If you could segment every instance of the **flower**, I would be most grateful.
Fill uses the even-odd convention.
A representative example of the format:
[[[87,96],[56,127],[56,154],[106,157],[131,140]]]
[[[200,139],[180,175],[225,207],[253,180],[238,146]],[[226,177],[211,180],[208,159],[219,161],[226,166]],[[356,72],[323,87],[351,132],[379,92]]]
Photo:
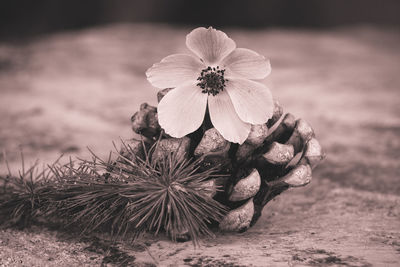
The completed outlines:
[[[197,56],[182,54],[174,54],[166,57],[151,67],[146,73],[148,81],[157,88],[174,88],[163,97],[158,106],[158,117],[159,123],[166,133],[174,137],[179,138],[197,130],[202,124],[208,107],[210,118],[213,125],[227,141],[242,144],[249,135],[252,124],[264,124],[273,114],[273,102],[270,90],[265,85],[252,80],[259,80],[264,78],[271,72],[270,62],[254,51],[243,48],[236,48],[236,43],[223,32],[210,27],[206,28],[201,27],[195,29],[186,36],[186,46]]]

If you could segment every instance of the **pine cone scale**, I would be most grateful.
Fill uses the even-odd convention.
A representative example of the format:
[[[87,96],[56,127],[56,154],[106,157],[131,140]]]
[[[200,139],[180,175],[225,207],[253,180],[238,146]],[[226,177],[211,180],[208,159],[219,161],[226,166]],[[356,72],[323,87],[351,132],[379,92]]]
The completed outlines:
[[[219,228],[224,231],[244,231],[256,223],[262,212],[263,208],[269,201],[289,188],[301,187],[310,183],[312,175],[312,169],[324,158],[324,154],[311,126],[305,120],[297,119],[290,113],[283,115],[283,110],[279,102],[275,101],[273,117],[265,124],[252,125],[251,131],[245,142],[241,145],[233,144],[225,140],[219,132],[211,126],[208,120],[194,133],[182,138],[173,138],[166,135],[161,135],[161,139],[155,149],[153,157],[160,157],[168,153],[174,152],[190,160],[202,159],[202,169],[218,167],[219,171],[216,175],[224,175],[204,182],[203,187],[209,189],[204,191],[204,195],[217,200],[228,207],[229,211],[219,223]],[[140,111],[132,117],[134,131],[151,140],[155,140],[155,132],[160,135],[162,131],[154,120],[157,116],[156,108],[143,104]],[[167,93],[170,89],[163,89],[158,94],[158,102]]]

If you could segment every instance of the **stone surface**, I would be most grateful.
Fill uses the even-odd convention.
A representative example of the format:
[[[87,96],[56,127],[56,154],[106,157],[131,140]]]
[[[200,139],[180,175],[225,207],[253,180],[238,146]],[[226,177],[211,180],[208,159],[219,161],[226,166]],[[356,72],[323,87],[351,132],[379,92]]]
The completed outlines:
[[[216,233],[216,239],[204,239],[198,249],[190,243],[171,243],[167,237],[146,237],[142,251],[138,251],[127,241],[113,247],[113,258],[100,246],[107,237],[86,243],[43,227],[35,227],[22,231],[11,229],[0,231],[0,266],[99,266],[103,260],[107,261],[125,253],[123,259],[131,259],[132,265],[142,263],[164,266],[200,265],[205,262],[216,265],[279,266],[380,266],[397,267],[400,260],[400,184],[397,179],[400,175],[400,105],[399,101],[400,35],[396,29],[354,27],[325,30],[256,29],[251,31],[230,28],[226,30],[239,46],[249,48],[271,59],[272,73],[264,82],[287,111],[311,124],[327,156],[324,162],[313,170],[313,180],[308,186],[285,192],[266,206],[259,221],[244,234]],[[23,148],[26,165],[38,158],[45,163],[52,163],[61,153],[82,158],[91,158],[86,145],[105,159],[113,149],[112,140],[133,138],[129,125],[131,116],[144,101],[155,107],[157,89],[151,87],[144,74],[147,68],[167,55],[186,51],[185,38],[191,27],[174,28],[163,25],[126,24],[53,34],[15,44],[0,43],[0,140],[0,150],[6,150],[11,169],[15,172],[21,167],[19,145]],[[0,169],[4,174],[7,169],[1,160]]]

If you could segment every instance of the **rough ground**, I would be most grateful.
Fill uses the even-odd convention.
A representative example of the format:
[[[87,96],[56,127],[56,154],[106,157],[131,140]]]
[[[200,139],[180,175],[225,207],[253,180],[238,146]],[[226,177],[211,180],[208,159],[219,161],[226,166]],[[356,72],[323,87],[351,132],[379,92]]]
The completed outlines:
[[[36,226],[21,231],[9,229],[0,231],[0,266],[96,266],[113,264],[139,266],[349,266],[400,266],[400,109],[400,32],[395,30],[356,27],[317,31],[270,29],[253,31],[225,29],[239,46],[255,50],[271,59],[273,73],[265,82],[288,111],[309,121],[313,126],[328,156],[324,162],[313,173],[314,181],[307,187],[286,192],[265,207],[262,217],[252,229],[242,234],[218,234],[215,239],[203,240],[201,247],[195,249],[191,243],[171,243],[164,237],[157,238],[149,237],[137,245],[124,242],[113,244],[107,241],[107,236],[80,238],[76,235],[60,232],[50,227]],[[89,157],[86,146],[91,146],[99,155],[106,155],[112,148],[111,141],[131,137],[130,118],[142,102],[156,103],[156,91],[146,80],[144,73],[146,69],[166,55],[186,51],[184,40],[190,28],[173,28],[163,25],[113,25],[80,31],[55,34],[16,43],[0,43],[0,149],[8,151],[8,158],[14,171],[19,168],[18,146],[22,146],[27,164],[38,158],[45,162],[51,162],[61,154]],[[6,172],[3,163],[0,170]]]

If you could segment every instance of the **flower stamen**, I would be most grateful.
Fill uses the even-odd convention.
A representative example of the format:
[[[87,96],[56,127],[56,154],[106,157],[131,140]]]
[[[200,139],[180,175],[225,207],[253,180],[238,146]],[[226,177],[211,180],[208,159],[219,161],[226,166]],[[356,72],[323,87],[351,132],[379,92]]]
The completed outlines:
[[[200,87],[202,89],[202,93],[207,93],[208,95],[212,94],[213,96],[217,95],[220,91],[223,91],[226,85],[225,82],[229,80],[224,78],[225,70],[226,69],[220,69],[219,66],[215,67],[212,67],[208,66],[208,67],[202,70],[199,77],[196,79],[199,81],[196,85]]]

